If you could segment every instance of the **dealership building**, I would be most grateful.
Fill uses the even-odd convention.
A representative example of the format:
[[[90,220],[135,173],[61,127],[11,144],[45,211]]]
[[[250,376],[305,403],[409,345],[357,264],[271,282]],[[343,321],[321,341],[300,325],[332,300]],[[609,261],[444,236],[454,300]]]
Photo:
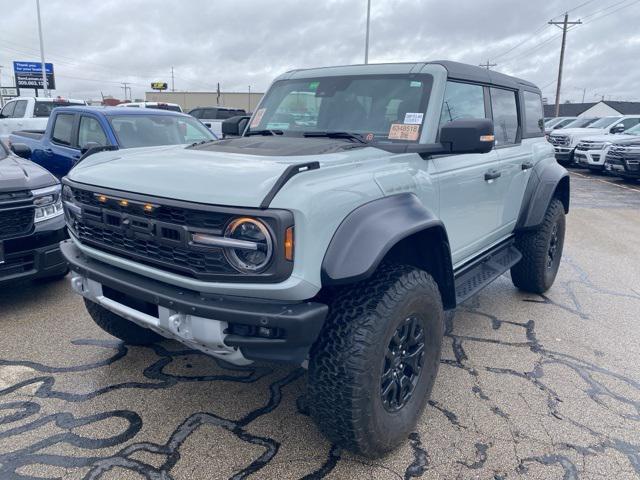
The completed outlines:
[[[176,92],[164,91],[162,92],[156,91],[145,93],[145,101],[172,103],[179,104],[182,108],[186,112],[197,107],[213,107],[217,106],[238,109],[243,109],[248,112],[253,111],[265,93],[251,92],[192,92],[186,91]]]

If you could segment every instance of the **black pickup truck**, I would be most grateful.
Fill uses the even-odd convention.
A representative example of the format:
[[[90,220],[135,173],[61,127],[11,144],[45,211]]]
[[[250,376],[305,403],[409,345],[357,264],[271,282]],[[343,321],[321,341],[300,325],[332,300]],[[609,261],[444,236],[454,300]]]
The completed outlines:
[[[59,181],[43,168],[8,151],[4,145],[0,142],[0,286],[20,280],[45,279],[55,279],[65,276],[68,270],[59,248],[59,242],[67,238],[61,199]]]

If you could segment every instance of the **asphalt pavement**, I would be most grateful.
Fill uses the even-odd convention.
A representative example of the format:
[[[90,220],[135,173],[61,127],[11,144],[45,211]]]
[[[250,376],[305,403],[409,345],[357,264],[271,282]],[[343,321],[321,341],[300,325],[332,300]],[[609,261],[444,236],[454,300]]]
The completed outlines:
[[[153,347],[129,347],[102,332],[89,318],[80,299],[64,280],[47,285],[25,284],[0,288],[0,478],[129,479],[319,479],[402,478],[447,479],[640,479],[640,185],[580,172],[572,173],[572,207],[568,219],[565,253],[555,286],[542,296],[518,293],[507,274],[462,306],[447,326],[441,366],[432,398],[415,432],[399,450],[374,462],[330,446],[304,412],[305,370],[262,364],[245,368],[232,367],[168,341]]]

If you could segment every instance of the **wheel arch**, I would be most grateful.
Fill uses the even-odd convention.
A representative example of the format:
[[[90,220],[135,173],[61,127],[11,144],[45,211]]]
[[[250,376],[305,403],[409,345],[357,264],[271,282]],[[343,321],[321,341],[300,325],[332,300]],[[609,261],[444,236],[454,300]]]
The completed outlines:
[[[383,261],[390,260],[394,262],[415,266],[428,272],[438,284],[445,309],[455,308],[455,290],[450,249],[446,230],[442,222],[431,211],[424,207],[415,194],[405,193],[381,198],[360,206],[347,215],[336,231],[325,254],[322,265],[322,285],[329,287],[352,284],[369,278]]]
[[[555,159],[548,159],[539,163],[534,170],[527,185],[518,220],[516,226],[516,230],[526,230],[538,227],[542,222],[546,211],[552,199],[557,198],[562,202],[565,212],[568,213],[570,205],[570,179],[567,170],[555,161]]]

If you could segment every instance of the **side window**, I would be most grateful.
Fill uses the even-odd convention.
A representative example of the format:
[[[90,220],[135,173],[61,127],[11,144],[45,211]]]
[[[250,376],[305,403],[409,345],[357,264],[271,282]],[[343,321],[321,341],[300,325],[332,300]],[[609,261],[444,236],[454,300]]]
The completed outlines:
[[[201,109],[197,109],[190,112],[190,115],[198,119],[203,118],[201,115],[202,111]]]
[[[56,143],[67,146],[70,146],[74,120],[74,114],[60,114],[56,117],[53,129],[52,140]]]
[[[204,109],[203,112],[202,118],[209,119],[213,120],[218,118],[218,113],[217,109]]]
[[[516,100],[516,93],[512,91],[495,88],[490,89],[493,116],[495,137],[497,146],[508,144],[514,144],[516,140],[518,128],[518,116]]]
[[[13,118],[22,118],[25,116],[27,105],[28,104],[27,100],[19,100],[15,102],[15,108],[13,114]]]
[[[8,118],[12,117],[15,107],[17,102],[8,102],[4,107],[0,113],[1,113],[2,118]]]
[[[484,90],[482,86],[449,81],[446,86],[445,95],[441,115],[440,126],[457,119],[482,118],[486,118],[484,99]]]
[[[525,122],[525,132],[529,135],[537,135],[544,132],[543,110],[541,97],[539,94],[525,91],[524,94]]]
[[[91,142],[96,143],[101,146],[109,144],[108,143],[106,135],[98,120],[92,117],[86,116],[81,116],[80,121],[78,135],[78,144],[81,148]]]

